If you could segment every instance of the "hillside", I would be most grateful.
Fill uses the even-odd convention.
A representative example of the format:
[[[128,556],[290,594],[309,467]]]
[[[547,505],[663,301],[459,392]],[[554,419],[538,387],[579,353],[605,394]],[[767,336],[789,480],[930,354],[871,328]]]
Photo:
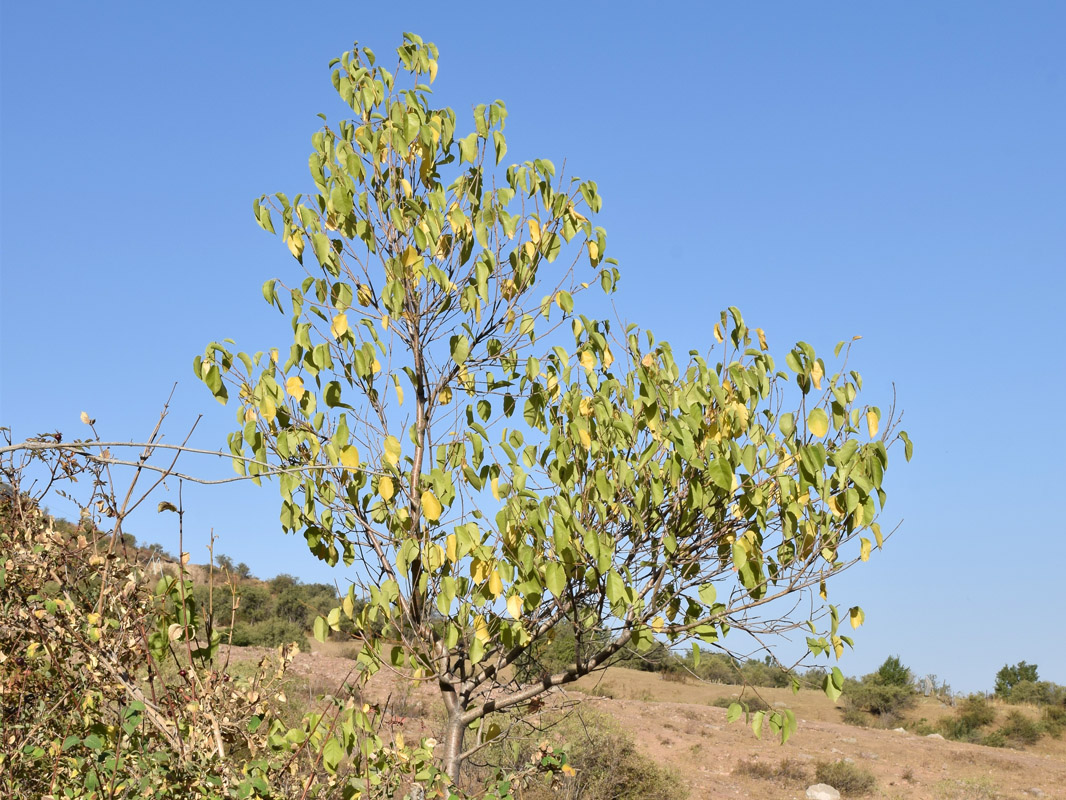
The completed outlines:
[[[668,767],[688,789],[692,800],[731,800],[750,797],[805,798],[806,787],[814,783],[816,762],[849,759],[876,778],[876,786],[868,797],[907,800],[1022,800],[1066,797],[1066,740],[1046,738],[1026,750],[987,747],[895,730],[860,728],[840,723],[840,707],[815,690],[760,689],[760,695],[769,702],[793,708],[800,722],[798,732],[783,746],[770,738],[758,739],[741,723],[727,724],[725,709],[712,705],[719,698],[735,698],[741,687],[718,684],[681,683],[663,680],[658,674],[612,667],[603,674],[582,679],[573,688],[553,694],[553,704],[582,699],[582,709],[604,712],[634,738],[638,750],[656,763]],[[389,707],[391,728],[408,736],[436,735],[439,699],[432,687],[412,687],[381,673],[373,679],[363,698]],[[335,691],[351,673],[355,662],[324,652],[335,648],[328,645],[317,652],[299,654],[291,670],[306,683],[307,696]],[[908,724],[923,719],[930,723],[954,711],[933,698],[922,698],[908,716]],[[263,650],[234,648],[235,659],[259,658]],[[765,779],[752,773],[786,773],[784,778]]]

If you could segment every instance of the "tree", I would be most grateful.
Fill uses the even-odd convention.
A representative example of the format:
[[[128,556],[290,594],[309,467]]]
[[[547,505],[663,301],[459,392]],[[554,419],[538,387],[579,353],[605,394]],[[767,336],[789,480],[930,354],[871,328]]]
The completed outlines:
[[[1010,697],[1012,690],[1023,681],[1034,683],[1038,682],[1038,666],[1034,664],[1028,664],[1023,660],[1012,666],[1006,665],[997,672],[995,680],[995,695],[1005,698]]]
[[[454,110],[431,105],[438,49],[406,33],[395,73],[380,66],[370,49],[357,47],[331,63],[333,85],[354,115],[314,133],[309,194],[262,196],[252,208],[261,228],[279,234],[303,272],[293,280],[269,279],[262,288],[265,300],[291,319],[291,347],[239,353],[217,341],[195,359],[194,372],[222,404],[236,394],[238,429],[228,438],[237,471],[255,477],[280,466],[281,526],[301,534],[318,558],[356,568],[343,604],[314,623],[319,639],[351,620],[368,673],[386,662],[437,684],[447,713],[440,762],[454,780],[465,758],[532,710],[537,696],[603,667],[626,648],[692,645],[697,666],[701,641],[722,648],[731,628],[762,637],[810,623],[809,651],[839,657],[849,640],[839,629],[842,613],[826,602],[828,580],[884,542],[877,518],[886,500],[883,482],[890,443],[909,441],[890,414],[857,402],[862,378],[846,367],[850,344],[837,345],[835,375],[805,342],[788,351],[783,372],[769,353],[766,336],[731,307],[714,321],[715,353],[678,362],[670,345],[631,325],[622,332],[577,310],[587,292],[613,293],[621,277],[603,230],[590,220],[602,207],[596,183],[567,177],[545,158],[500,168],[507,151],[503,102],[475,107],[472,132],[461,134]],[[511,669],[559,630],[574,633],[574,661],[529,685],[514,682]],[[796,722],[787,710],[764,717],[775,732],[787,738]],[[813,595],[810,619],[795,619],[796,602],[798,592]],[[837,696],[844,678],[835,667],[824,684]],[[843,612],[854,628],[864,620],[857,605]]]
[[[871,677],[875,683],[888,686],[912,687],[913,681],[912,671],[902,663],[899,656],[889,656]]]

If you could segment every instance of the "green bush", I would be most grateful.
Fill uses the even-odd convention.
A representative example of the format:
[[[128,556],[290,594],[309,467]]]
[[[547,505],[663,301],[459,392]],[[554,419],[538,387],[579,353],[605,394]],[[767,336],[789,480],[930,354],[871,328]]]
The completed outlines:
[[[1041,738],[1042,732],[1040,724],[1029,718],[1020,711],[1014,710],[1009,713],[1005,721],[999,726],[998,731],[1012,744],[1023,746],[1035,744]]]
[[[872,773],[849,762],[841,760],[833,762],[817,762],[815,768],[815,777],[818,782],[830,785],[837,789],[843,796],[857,796],[871,793],[876,785],[876,779]]]
[[[877,717],[896,719],[907,708],[913,705],[916,700],[916,692],[911,685],[880,684],[870,676],[866,676],[862,681],[849,679],[845,681],[844,689],[845,709],[862,712]]]
[[[232,644],[236,646],[256,646],[275,647],[293,642],[299,644],[302,649],[306,650],[308,642],[305,627],[283,620],[275,619],[267,619],[262,621],[249,624],[238,622],[233,629]]]
[[[948,739],[966,742],[980,742],[998,746],[995,741],[989,742],[984,741],[989,737],[982,737],[980,729],[992,723],[995,718],[995,711],[991,704],[982,695],[970,695],[958,707],[954,716],[942,719],[938,724],[938,731]]]

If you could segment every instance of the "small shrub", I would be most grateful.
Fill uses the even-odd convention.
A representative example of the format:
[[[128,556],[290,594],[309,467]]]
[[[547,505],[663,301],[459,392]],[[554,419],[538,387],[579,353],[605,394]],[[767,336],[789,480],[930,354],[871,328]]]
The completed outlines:
[[[869,715],[856,709],[844,709],[842,713],[842,721],[846,724],[859,727],[869,727],[870,721]]]
[[[783,784],[789,784],[802,785],[808,782],[809,774],[804,766],[800,762],[790,759],[785,759],[775,765],[767,762],[752,760],[740,762],[733,770],[733,775],[742,775],[753,778]]]
[[[857,796],[870,793],[876,787],[876,779],[872,773],[854,764],[842,760],[833,762],[817,762],[815,768],[815,777],[818,782],[829,784],[838,790],[842,795]]]
[[[547,720],[550,746],[566,753],[568,763],[576,773],[556,778],[551,784],[534,779],[517,794],[524,800],[558,800],[562,798],[580,798],[584,800],[680,800],[688,795],[677,775],[638,752],[631,736],[606,715],[584,708],[580,712]],[[483,775],[473,777],[475,786],[478,778],[494,774],[496,769],[519,772],[527,765],[538,748],[532,738],[492,744],[476,761]]]

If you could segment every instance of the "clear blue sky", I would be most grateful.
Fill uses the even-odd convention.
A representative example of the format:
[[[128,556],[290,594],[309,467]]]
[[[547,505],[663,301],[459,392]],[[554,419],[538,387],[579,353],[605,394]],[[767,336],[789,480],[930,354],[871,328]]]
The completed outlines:
[[[1060,3],[704,4],[541,3],[451,7],[436,3],[300,5],[289,3],[7,3],[2,17],[2,290],[0,422],[21,438],[49,429],[83,435],[78,412],[89,410],[109,438],[141,439],[149,432],[174,380],[180,381],[168,430],[172,441],[202,412],[196,444],[222,446],[234,412],[216,405],[192,376],[191,361],[208,341],[233,335],[257,347],[286,343],[287,323],[261,302],[259,284],[292,268],[287,252],[252,221],[251,200],[263,192],[305,190],[309,140],[320,112],[342,116],[325,65],[356,39],[390,55],[404,30],[414,30],[441,47],[438,99],[461,110],[500,97],[508,103],[508,160],[545,156],[600,184],[611,251],[624,267],[618,312],[671,340],[678,352],[709,344],[708,316],[736,304],[781,355],[799,338],[827,351],[840,338],[864,336],[854,357],[872,397],[888,400],[893,380],[917,449],[913,463],[890,469],[888,519],[903,519],[902,531],[867,566],[844,577],[831,599],[864,606],[868,619],[843,670],[861,675],[895,652],[918,673],[936,673],[960,690],[990,688],[997,668],[1022,659],[1039,664],[1044,678],[1066,683],[1063,490],[1064,304],[1066,297],[1066,6]],[[301,540],[278,533],[276,489],[187,490],[189,547],[198,561],[212,526],[224,551],[265,577],[284,570],[311,581],[337,577],[307,554]],[[177,548],[170,522],[150,513],[132,522],[137,538]]]

